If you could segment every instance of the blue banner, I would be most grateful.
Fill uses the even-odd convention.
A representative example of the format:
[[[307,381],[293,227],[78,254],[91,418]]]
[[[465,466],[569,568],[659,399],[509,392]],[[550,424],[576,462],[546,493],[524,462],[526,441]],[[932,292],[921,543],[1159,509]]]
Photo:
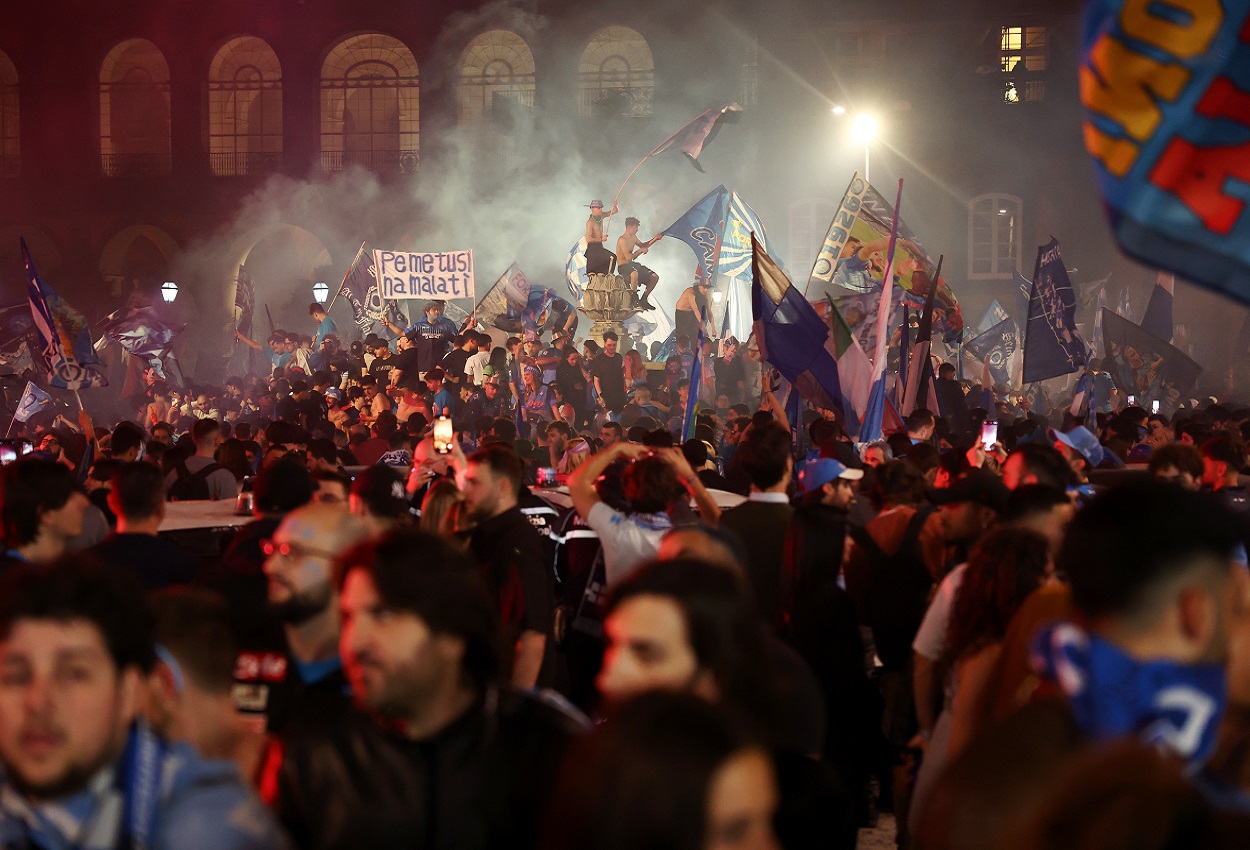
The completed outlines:
[[[1011,378],[1009,362],[1018,347],[1019,340],[1017,327],[1013,320],[1006,319],[965,343],[965,350],[973,355],[978,360],[987,363],[995,383],[1011,384]]]
[[[1195,385],[1203,368],[1169,343],[1151,334],[1141,327],[1119,316],[1108,309],[1103,309],[1105,344],[1103,366],[1123,394],[1134,397],[1134,403],[1148,411],[1152,410],[1152,402],[1159,401],[1161,414],[1171,416]]]
[[[1145,263],[1175,271],[1192,281],[1250,304],[1250,212],[1247,207],[1247,187],[1250,177],[1250,0],[1227,0],[1197,4],[1174,2],[1143,3],[1126,0],[1096,0],[1088,4],[1084,29],[1080,89],[1085,112],[1084,138],[1115,237],[1123,251]]]
[[[32,383],[28,381],[24,392],[13,417],[19,422],[26,422],[37,412],[53,403],[52,398],[44,391]]]
[[[684,242],[692,248],[699,264],[698,275],[711,281],[716,269],[725,225],[730,194],[723,185],[713,190],[690,209],[675,223],[663,231],[664,235],[673,237]]]
[[[84,317],[40,278],[23,238],[21,247],[27,278],[28,299],[34,325],[39,337],[42,355],[47,367],[48,382],[53,386],[64,389],[76,389],[107,386],[108,382],[96,355],[87,322]]]
[[[1039,249],[1030,295],[1023,356],[1023,383],[1030,383],[1075,372],[1086,363],[1087,350],[1077,331],[1075,319],[1076,298],[1060,253],[1058,240],[1053,239]]]

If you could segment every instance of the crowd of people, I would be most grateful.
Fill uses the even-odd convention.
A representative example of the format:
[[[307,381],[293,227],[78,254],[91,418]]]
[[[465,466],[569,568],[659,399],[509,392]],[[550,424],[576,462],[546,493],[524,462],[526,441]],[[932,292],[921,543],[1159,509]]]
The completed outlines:
[[[88,415],[37,414],[24,434],[34,450],[0,469],[0,582],[0,846],[7,848],[717,848],[855,848],[859,831],[892,812],[899,848],[1229,848],[1250,838],[1250,576],[1247,572],[1249,409],[1208,402],[1171,418],[1119,403],[1093,416],[976,403],[983,393],[939,369],[940,416],[921,407],[882,442],[853,443],[837,411],[808,410],[794,423],[773,395],[774,378],[731,338],[696,352],[685,337],[653,369],[612,335],[580,342],[565,329],[505,339],[450,325],[436,302],[392,344],[376,334],[345,350],[322,309],[315,337],[274,332],[270,374],[182,393],[156,381],[132,418],[103,429]],[[170,503],[234,499],[252,518],[236,529],[161,533]],[[981,442],[985,420],[998,423],[996,442]],[[700,401],[687,422],[692,379]]]

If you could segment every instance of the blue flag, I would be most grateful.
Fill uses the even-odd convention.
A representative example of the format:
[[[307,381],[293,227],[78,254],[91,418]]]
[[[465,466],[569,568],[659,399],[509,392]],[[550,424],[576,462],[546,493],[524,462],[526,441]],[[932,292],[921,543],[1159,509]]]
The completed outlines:
[[[575,300],[579,301],[589,281],[585,253],[588,244],[584,235],[570,250],[566,257],[565,276],[569,290]]]
[[[352,310],[353,318],[363,336],[373,332],[388,338],[393,336],[382,322],[383,315],[398,327],[404,328],[408,321],[394,301],[384,302],[380,295],[376,274],[373,250],[363,243],[342,282],[339,294],[347,299]]]
[[[700,307],[700,325],[692,363],[687,404],[684,413],[682,432],[682,440],[693,439],[696,421],[695,414],[699,396],[699,388],[701,383],[702,363],[702,350],[705,337],[705,329],[707,321],[707,309],[705,304]]]
[[[87,322],[83,316],[39,278],[24,238],[21,245],[28,286],[28,299],[34,325],[39,337],[42,355],[47,367],[48,382],[53,386],[64,389],[76,389],[107,386],[108,382],[94,350]]]
[[[674,237],[688,244],[695,253],[699,265],[698,276],[711,280],[717,267],[721,243],[723,237],[730,194],[723,185],[713,190],[690,209],[675,223],[663,231],[664,235]]]
[[[1085,113],[1084,139],[1114,235],[1123,251],[1151,266],[1173,270],[1193,281],[1250,304],[1250,209],[1246,195],[1250,176],[1250,41],[1250,0],[1230,0],[1198,6],[1176,2],[1142,3],[1125,0],[1096,0],[1086,5],[1080,87]]]
[[[1048,244],[1039,247],[1029,302],[1023,357],[1023,383],[1030,383],[1075,372],[1087,362],[1087,349],[1076,328],[1075,315],[1076,298],[1060,253],[1058,240],[1052,238]]]
[[[102,330],[121,345],[130,354],[148,360],[162,358],[171,346],[175,336],[183,327],[174,328],[165,323],[152,306],[137,308],[125,307],[107,316],[102,324]]]
[[[19,422],[26,422],[37,412],[53,403],[52,398],[44,391],[32,383],[28,381],[24,392],[13,417]]]
[[[965,343],[965,349],[978,360],[987,363],[995,384],[1011,384],[1009,362],[1018,347],[1018,331],[1014,321],[1010,319],[1006,319]]]
[[[849,432],[858,430],[859,421],[854,409],[843,394],[838,369],[836,347],[830,327],[756,242],[752,290],[752,302],[755,333],[761,356],[791,382],[800,395],[818,407],[842,412]]]
[[[1010,318],[1009,314],[996,298],[990,303],[975,330],[974,333],[978,335],[987,331],[1002,322]]]
[[[725,278],[750,278],[752,266],[752,234],[766,253],[771,251],[764,225],[755,213],[735,191],[731,195],[726,224],[724,230],[717,269],[718,276]],[[784,264],[778,259],[773,260],[781,271],[789,276]]]

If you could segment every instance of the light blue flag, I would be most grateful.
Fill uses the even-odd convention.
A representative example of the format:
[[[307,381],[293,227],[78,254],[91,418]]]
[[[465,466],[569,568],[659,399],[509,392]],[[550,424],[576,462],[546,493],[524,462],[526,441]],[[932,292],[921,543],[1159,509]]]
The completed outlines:
[[[735,192],[731,195],[716,273],[723,278],[741,278],[750,281],[752,265],[752,233],[761,247],[773,260],[782,273],[789,277],[785,264],[775,257],[774,246],[770,244],[763,224],[753,210],[744,202],[739,194]]]
[[[31,416],[53,403],[52,398],[44,391],[32,383],[28,381],[25,390],[14,415],[15,420],[23,423],[29,420]]]
[[[588,282],[587,263],[584,255],[588,244],[584,235],[574,244],[566,258],[566,282],[574,299],[580,302],[584,290]]]
[[[722,184],[705,196],[672,225],[663,231],[664,235],[673,237],[687,243],[695,253],[699,266],[698,275],[712,281],[717,266],[721,244],[724,233],[730,194]]]

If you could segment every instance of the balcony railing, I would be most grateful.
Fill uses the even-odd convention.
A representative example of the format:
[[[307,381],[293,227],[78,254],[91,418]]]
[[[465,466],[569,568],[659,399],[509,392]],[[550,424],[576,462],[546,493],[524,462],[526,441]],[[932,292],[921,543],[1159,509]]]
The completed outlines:
[[[171,155],[167,153],[145,153],[141,154],[103,154],[102,159],[103,174],[108,177],[141,177],[166,176],[171,173]]]
[[[339,172],[352,165],[358,165],[379,173],[415,174],[419,165],[419,153],[414,150],[374,150],[370,151],[322,151],[322,168],[328,172]]]
[[[585,117],[608,118],[650,118],[653,113],[654,85],[646,83],[625,87],[606,85],[592,87],[585,84],[579,89],[578,98],[579,114]]]
[[[269,175],[280,171],[283,164],[283,153],[279,152],[219,152],[210,154],[210,163],[214,175],[225,176]]]

